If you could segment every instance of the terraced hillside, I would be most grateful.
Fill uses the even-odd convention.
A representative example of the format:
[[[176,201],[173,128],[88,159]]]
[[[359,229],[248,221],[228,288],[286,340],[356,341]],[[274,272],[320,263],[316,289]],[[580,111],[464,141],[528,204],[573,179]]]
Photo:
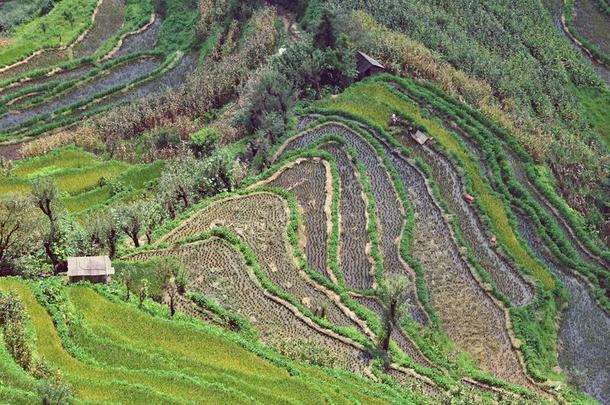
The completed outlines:
[[[604,6],[596,0],[525,2],[422,2],[417,0],[258,2],[196,0],[52,0],[39,10],[31,0],[0,31],[0,276],[0,403],[223,403],[610,404],[610,251],[608,247],[608,89],[589,64],[596,56],[586,43],[570,37],[574,25],[603,46]],[[109,256],[114,270],[83,268],[85,281],[74,282],[74,256]],[[387,71],[370,74],[362,67],[382,68],[362,51],[378,57]]]
[[[194,57],[188,53],[191,46],[190,38],[196,18],[189,6],[179,1],[170,2],[167,13],[162,16],[155,13],[152,2],[145,0],[101,0],[96,2],[78,2],[78,7],[65,11],[70,6],[69,1],[62,1],[52,12],[29,23],[11,38],[11,43],[0,51],[0,87],[0,139],[10,142],[67,126],[115,106],[180,84],[194,67]],[[53,41],[45,41],[43,34],[52,27],[66,25],[75,30],[77,26],[77,18],[88,19],[70,40],[66,41],[68,34],[54,33],[54,37],[65,39],[57,46],[53,46]],[[29,50],[19,46],[21,36],[41,41],[40,49]],[[182,19],[184,26],[177,33],[173,26],[174,19]],[[28,42],[28,46],[35,47],[37,42]],[[54,19],[64,19],[57,23]]]
[[[112,401],[180,403],[207,402],[248,403],[254,401],[331,401],[341,403],[357,401],[380,403],[387,401],[409,401],[405,394],[388,386],[378,386],[356,375],[313,367],[288,361],[251,342],[236,334],[228,334],[216,328],[188,321],[172,321],[147,314],[128,304],[112,300],[90,288],[78,287],[62,290],[54,290],[52,285],[34,285],[4,278],[0,283],[2,292],[11,291],[19,297],[29,315],[28,323],[36,340],[32,350],[47,362],[48,366],[60,369],[64,379],[72,383],[77,398],[98,403]],[[5,354],[3,345],[2,375],[3,379],[2,400],[17,403],[31,403],[36,397],[33,381]],[[50,316],[48,312],[54,306],[74,309],[72,321],[67,331],[64,319]],[[98,350],[100,344],[106,348],[102,351]]]
[[[284,137],[273,150],[274,165],[260,176],[248,180],[238,191],[219,195],[194,206],[156,233],[156,243],[126,254],[121,269],[159,257],[176,257],[186,270],[187,288],[177,303],[181,311],[204,321],[225,325],[226,310],[238,317],[237,331],[255,330],[260,342],[294,360],[305,360],[321,366],[338,368],[391,385],[362,392],[382,400],[399,392],[418,402],[463,399],[587,402],[572,386],[577,386],[603,403],[607,401],[607,335],[610,329],[605,283],[609,261],[592,240],[583,239],[578,222],[551,203],[553,196],[531,173],[534,168],[507,134],[491,138],[484,135],[499,128],[433,87],[386,75],[353,86],[336,98],[320,101],[301,117],[299,127]],[[199,350],[197,344],[207,346],[216,329],[150,318],[126,304],[117,303],[110,289],[58,288],[59,302],[45,298],[44,287],[3,280],[2,291],[16,289],[24,302],[40,342],[47,338],[58,343],[35,347],[73,385],[78,398],[98,400],[130,396],[139,400],[191,400],[192,392],[208,392],[221,400],[292,398],[304,389],[297,384],[316,384],[318,394],[353,399],[355,385],[323,390],[313,377],[336,381],[338,375],[302,365],[290,365],[291,379],[281,378],[282,370],[261,372],[266,367],[284,367],[290,360],[267,364],[269,352],[254,362],[239,354],[240,362],[228,370],[226,361],[206,357],[218,353],[243,349]],[[398,273],[411,279],[407,296],[408,315],[392,325],[388,364],[379,363],[378,341],[383,334],[386,311],[382,292]],[[44,156],[13,169],[25,179],[36,175],[37,166],[46,167],[59,182],[71,169],[100,172],[100,164],[83,152],[70,148],[55,152],[58,166],[50,170]],[[95,389],[90,377],[102,373],[123,381],[114,391]],[[418,128],[434,138],[425,145],[412,144],[408,133]],[[75,311],[74,322],[54,317],[56,304]],[[4,394],[26,398],[33,393],[15,382]],[[194,345],[177,345],[183,334],[203,334],[209,337],[187,337]],[[144,322],[147,333],[134,335],[133,322]],[[392,111],[401,117],[394,127],[386,122]],[[94,349],[101,342],[113,342],[105,352]],[[477,196],[473,204],[463,201],[467,193]],[[153,353],[149,341],[160,336]],[[138,396],[148,385],[150,397]],[[203,364],[216,364],[218,373]],[[162,356],[175,356],[165,364]],[[122,271],[116,280],[122,286]]]
[[[69,146],[64,148],[56,149],[49,153],[36,158],[18,162],[12,167],[8,176],[3,176],[0,180],[0,193],[20,193],[27,194],[31,189],[33,182],[40,178],[50,176],[57,184],[59,190],[63,195],[61,202],[69,212],[77,216],[82,215],[90,215],[101,208],[132,200],[149,192],[152,184],[160,175],[163,165],[163,161],[147,164],[131,165],[121,161],[111,160],[102,160],[92,154],[74,147]]]

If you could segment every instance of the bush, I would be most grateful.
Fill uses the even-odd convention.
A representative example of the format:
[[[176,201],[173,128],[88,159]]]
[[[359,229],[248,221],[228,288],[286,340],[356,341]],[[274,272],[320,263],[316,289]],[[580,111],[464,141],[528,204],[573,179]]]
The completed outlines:
[[[25,309],[21,301],[17,295],[11,293],[7,294],[0,292],[0,325],[6,346],[9,352],[14,359],[24,370],[29,371],[32,364],[32,352],[30,347],[25,329],[25,324],[26,316]]]
[[[73,390],[71,385],[63,380],[59,375],[54,378],[48,378],[41,381],[38,387],[38,393],[42,399],[43,405],[63,405],[71,402],[73,395]]]
[[[221,137],[219,133],[212,128],[204,128],[191,135],[190,139],[189,146],[195,156],[199,158],[210,154],[214,148],[215,144],[219,141]]]
[[[178,148],[181,143],[180,136],[176,132],[169,130],[165,128],[159,128],[153,135],[155,147],[159,150],[170,149],[174,149]]]

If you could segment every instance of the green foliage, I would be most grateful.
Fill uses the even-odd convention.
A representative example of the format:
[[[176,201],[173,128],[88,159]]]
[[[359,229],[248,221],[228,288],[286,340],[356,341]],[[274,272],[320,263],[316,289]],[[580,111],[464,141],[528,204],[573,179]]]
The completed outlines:
[[[26,315],[23,304],[17,295],[12,293],[6,294],[0,291],[0,328],[6,347],[13,358],[22,369],[29,371],[32,364],[32,352],[25,329]]]
[[[565,22],[570,34],[574,36],[593,57],[602,62],[606,67],[610,66],[610,55],[604,52],[591,40],[580,33],[578,31],[574,23],[574,0],[565,0],[563,3],[563,10],[565,18]],[[610,6],[602,0],[595,1],[601,6],[604,12],[609,12]]]
[[[133,403],[153,402],[176,403],[200,401],[202,395],[213,401],[229,401],[233,403],[252,402],[254,398],[262,402],[284,399],[304,402],[321,401],[331,397],[335,403],[353,403],[350,397],[366,403],[385,401],[405,402],[405,393],[381,384],[376,384],[349,373],[318,368],[290,361],[262,346],[235,334],[182,317],[169,321],[155,309],[152,316],[140,311],[133,305],[122,302],[112,295],[108,287],[95,286],[96,293],[90,288],[82,286],[60,289],[62,300],[77,309],[78,316],[70,319],[69,334],[62,334],[60,339],[55,332],[51,318],[57,326],[63,324],[61,312],[49,311],[51,317],[39,303],[34,298],[30,287],[16,280],[1,279],[0,289],[15,288],[27,304],[27,309],[32,318],[38,340],[38,348],[60,368],[67,382],[73,384],[76,400],[118,401],[128,399]],[[64,347],[83,348],[67,356]],[[108,379],[109,383],[101,382],[100,378]]]
[[[91,16],[97,3],[95,0],[62,0],[47,14],[31,21],[15,29],[8,46],[1,48],[0,53],[0,66],[10,65],[24,58],[41,49],[68,45],[75,41],[81,33],[91,26]],[[65,16],[66,12],[75,18],[72,23]]]
[[[182,294],[186,291],[186,281],[183,267],[179,261],[170,257],[157,257],[144,262],[133,262],[117,261],[113,262],[117,272],[116,281],[125,288],[127,294],[132,293],[138,294],[143,292],[146,298],[150,298],[159,303],[162,303],[170,286],[170,279],[174,279],[175,285]]]
[[[220,140],[221,136],[217,131],[212,128],[204,128],[190,135],[190,139],[189,146],[197,158],[207,156],[217,147],[216,143]]]
[[[42,399],[43,405],[63,405],[71,402],[73,397],[73,389],[70,384],[58,378],[49,378],[41,381],[38,387],[38,393]]]
[[[185,51],[193,46],[196,38],[195,29],[199,15],[192,1],[170,0],[164,0],[163,14],[165,15],[165,19],[159,31],[158,38],[157,49],[161,52],[167,55],[177,50]]]
[[[219,305],[215,301],[200,294],[194,293],[188,294],[188,298],[196,304],[200,308],[214,313],[221,318],[221,323],[230,330],[238,332],[240,335],[249,340],[256,341],[258,336],[258,334],[256,330],[249,321],[241,316],[226,309]]]

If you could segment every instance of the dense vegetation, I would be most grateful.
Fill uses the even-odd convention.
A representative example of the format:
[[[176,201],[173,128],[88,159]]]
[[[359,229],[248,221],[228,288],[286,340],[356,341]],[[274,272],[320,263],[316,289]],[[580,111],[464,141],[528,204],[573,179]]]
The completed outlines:
[[[167,0],[27,1],[2,13],[15,2],[0,3],[0,290],[0,401],[11,403],[129,402],[134,403],[302,402],[307,403],[607,403],[609,391],[610,313],[609,186],[610,90],[598,74],[604,55],[578,33],[585,6],[608,16],[602,0],[565,1],[566,32],[548,2],[310,0],[306,1]],[[65,282],[69,256],[109,255],[116,271],[108,285]],[[369,78],[356,68],[362,50],[384,64],[386,72]],[[422,146],[413,137],[428,137]]]

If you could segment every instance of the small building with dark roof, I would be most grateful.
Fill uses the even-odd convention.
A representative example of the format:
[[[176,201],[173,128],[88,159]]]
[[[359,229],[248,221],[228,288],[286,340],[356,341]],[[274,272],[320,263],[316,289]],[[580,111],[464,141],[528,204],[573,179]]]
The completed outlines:
[[[357,58],[357,62],[358,78],[361,79],[367,77],[385,70],[384,66],[376,60],[368,55],[362,52],[358,52],[356,56]]]
[[[112,276],[115,272],[110,259],[108,256],[93,256],[89,257],[68,257],[68,280],[72,283],[82,281],[88,281],[96,283],[109,283]]]

